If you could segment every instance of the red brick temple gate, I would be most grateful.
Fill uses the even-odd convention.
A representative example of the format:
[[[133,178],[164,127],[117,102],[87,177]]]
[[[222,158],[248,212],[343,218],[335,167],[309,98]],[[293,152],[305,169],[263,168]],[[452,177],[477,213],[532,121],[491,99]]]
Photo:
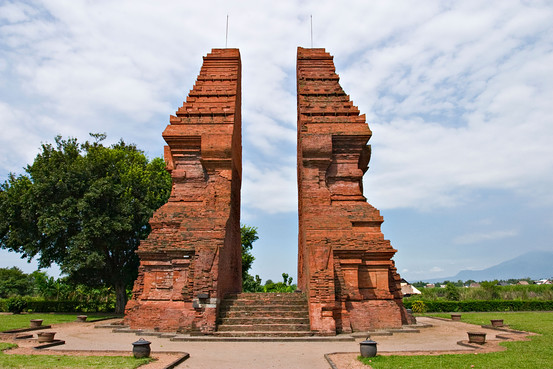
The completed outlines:
[[[132,300],[127,303],[125,322],[132,328],[224,335],[265,334],[268,317],[279,315],[281,321],[293,320],[296,324],[273,324],[284,334],[308,334],[333,335],[339,332],[364,331],[377,328],[397,328],[410,321],[403,307],[399,279],[392,257],[396,251],[384,237],[380,229],[383,220],[378,210],[367,203],[362,190],[362,177],[368,167],[371,152],[367,143],[372,134],[369,127],[340,86],[331,56],[322,49],[298,49],[297,71],[298,105],[298,172],[299,218],[298,287],[308,296],[265,296],[237,295],[241,289],[240,201],[241,173],[241,72],[240,55],[238,49],[214,49],[206,57],[194,87],[163,133],[167,168],[171,173],[173,186],[169,202],[155,212],[150,222],[153,231],[137,250],[140,260],[139,275],[134,287]],[[259,318],[252,311],[243,313],[239,305],[272,304],[290,309],[274,314],[274,306],[259,310]],[[292,306],[306,312],[293,311]],[[221,322],[218,333],[218,314]]]
[[[298,287],[308,295],[311,330],[324,335],[332,335],[338,332],[365,331],[370,329],[401,327],[402,323],[408,323],[406,312],[403,306],[400,282],[392,257],[396,251],[384,237],[380,229],[383,219],[378,210],[369,204],[363,195],[362,176],[368,168],[371,150],[367,143],[372,135],[364,117],[352,103],[339,84],[332,57],[322,49],[310,49],[298,48],[297,65],[298,137],[299,250],[298,257]]]
[[[141,243],[137,252],[140,258],[139,275],[133,290],[133,299],[127,303],[125,321],[132,328],[156,329],[162,331],[185,331],[206,334],[215,332],[218,303],[226,294],[241,292],[240,192],[241,179],[241,63],[238,49],[215,49],[205,57],[199,76],[185,103],[170,119],[170,123],[162,134],[167,144],[165,151],[165,160],[172,177],[173,187],[169,201],[155,212],[150,222],[152,231],[148,238]]]

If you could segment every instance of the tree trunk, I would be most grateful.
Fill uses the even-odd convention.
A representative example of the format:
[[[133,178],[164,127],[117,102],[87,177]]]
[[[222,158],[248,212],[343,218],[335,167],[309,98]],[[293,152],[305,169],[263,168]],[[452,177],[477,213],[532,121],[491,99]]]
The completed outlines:
[[[125,284],[123,283],[117,283],[113,286],[115,287],[116,297],[116,302],[115,313],[118,314],[124,314],[126,302],[127,302],[127,298]]]

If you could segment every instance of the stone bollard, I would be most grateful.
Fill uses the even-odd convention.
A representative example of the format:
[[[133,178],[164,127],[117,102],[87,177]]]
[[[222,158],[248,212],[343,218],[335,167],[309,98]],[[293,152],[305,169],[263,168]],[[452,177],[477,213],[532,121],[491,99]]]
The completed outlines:
[[[491,321],[491,325],[494,327],[503,327],[504,323],[504,320],[502,319],[493,319],[489,321]]]
[[[461,319],[461,314],[451,314],[451,320],[456,321],[460,321]]]
[[[484,344],[486,339],[486,333],[482,332],[467,332],[469,339],[469,343]]]
[[[80,315],[78,316],[77,317],[77,321],[80,322],[86,322],[87,318],[87,315]]]
[[[37,334],[37,338],[39,343],[43,343],[50,342],[54,341],[54,337],[56,333],[57,332],[41,332]]]
[[[43,320],[41,319],[31,319],[30,322],[30,327],[33,328],[37,328],[41,326],[42,326]]]

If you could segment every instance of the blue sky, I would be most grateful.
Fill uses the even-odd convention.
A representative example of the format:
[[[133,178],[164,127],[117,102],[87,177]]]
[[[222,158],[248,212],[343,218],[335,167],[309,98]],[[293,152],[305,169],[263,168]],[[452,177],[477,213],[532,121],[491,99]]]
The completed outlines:
[[[106,132],[110,143],[122,138],[141,147],[150,157],[163,155],[161,133],[192,87],[204,57],[212,48],[225,47],[225,22],[229,14],[229,47],[239,47],[242,58],[243,171],[242,222],[259,228],[260,240],[255,244],[253,273],[277,281],[283,271],[296,278],[297,258],[296,120],[295,64],[297,46],[310,47],[310,14],[313,18],[313,46],[323,47],[333,55],[342,86],[367,119],[373,133],[371,166],[364,179],[365,195],[384,215],[383,233],[398,251],[394,259],[402,276],[410,280],[452,276],[462,269],[482,269],[532,250],[553,250],[553,10],[553,3],[546,1],[299,1],[115,1],[0,1],[0,179],[5,180],[9,172],[21,173],[24,166],[32,161],[42,142],[52,142],[56,134],[87,140],[89,132]],[[0,267],[17,265],[30,272],[36,267],[2,250]]]

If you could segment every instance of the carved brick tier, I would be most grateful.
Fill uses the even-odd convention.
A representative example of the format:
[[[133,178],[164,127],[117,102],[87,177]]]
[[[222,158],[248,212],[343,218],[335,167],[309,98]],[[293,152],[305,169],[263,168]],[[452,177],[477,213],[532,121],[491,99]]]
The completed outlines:
[[[399,327],[409,321],[403,306],[399,277],[392,258],[396,251],[384,237],[381,231],[383,219],[378,210],[369,204],[363,194],[362,178],[368,167],[371,151],[367,143],[372,135],[364,117],[352,103],[339,84],[332,57],[322,49],[310,49],[298,48],[297,72],[298,126],[298,158],[299,238],[298,275],[299,287],[308,294],[311,329],[321,334],[333,335],[337,332],[365,331],[370,329]]]
[[[180,331],[209,334],[215,331],[217,311],[220,301],[229,293],[241,292],[240,192],[241,184],[241,64],[239,51],[235,49],[214,49],[204,59],[197,81],[182,107],[170,119],[170,123],[162,134],[167,144],[165,151],[165,160],[172,177],[173,185],[169,201],[154,214],[150,222],[152,231],[148,238],[139,245],[138,253],[140,260],[139,274],[134,286],[132,300],[127,303],[125,322],[132,328],[156,329],[162,331]]]

